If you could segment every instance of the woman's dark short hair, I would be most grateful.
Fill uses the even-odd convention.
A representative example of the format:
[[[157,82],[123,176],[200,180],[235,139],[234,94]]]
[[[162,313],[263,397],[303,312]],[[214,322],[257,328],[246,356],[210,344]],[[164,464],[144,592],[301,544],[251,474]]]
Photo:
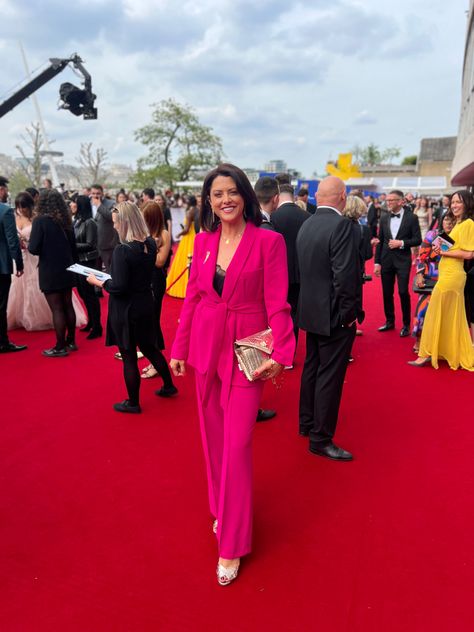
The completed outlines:
[[[77,207],[76,217],[79,217],[84,220],[91,219],[92,217],[92,208],[89,196],[82,195],[78,195],[75,200]]]
[[[452,193],[450,203],[452,203],[452,200],[455,195],[458,195],[462,202],[463,202],[465,211],[464,215],[463,220],[468,219],[474,219],[474,197],[472,193],[465,189],[463,190],[458,190]]]
[[[35,202],[33,198],[29,193],[25,191],[18,194],[15,199],[15,208],[20,208],[23,216],[31,220],[33,216]]]
[[[193,207],[197,206],[197,200],[196,196],[192,195],[191,194],[188,198],[188,205],[189,207]]]
[[[262,217],[258,200],[254,191],[245,173],[238,167],[229,163],[223,163],[208,173],[204,181],[202,191],[202,204],[200,218],[201,229],[205,231],[215,231],[220,223],[220,219],[212,213],[210,202],[210,193],[213,181],[219,176],[229,177],[234,180],[237,189],[244,201],[244,219],[251,222],[257,226],[260,226],[262,222]]]

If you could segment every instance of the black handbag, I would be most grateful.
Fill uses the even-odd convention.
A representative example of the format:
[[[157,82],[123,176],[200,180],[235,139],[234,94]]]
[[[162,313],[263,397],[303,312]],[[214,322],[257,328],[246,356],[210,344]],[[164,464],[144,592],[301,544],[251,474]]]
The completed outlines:
[[[425,285],[421,288],[417,286],[416,277],[415,275],[413,282],[413,292],[417,293],[418,294],[431,294],[436,283],[436,281],[432,279],[428,279],[424,278]]]

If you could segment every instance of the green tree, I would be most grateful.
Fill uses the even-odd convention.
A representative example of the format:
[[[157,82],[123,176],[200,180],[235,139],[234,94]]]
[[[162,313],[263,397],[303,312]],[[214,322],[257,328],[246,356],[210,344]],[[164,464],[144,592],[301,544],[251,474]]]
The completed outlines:
[[[394,158],[398,158],[401,152],[400,148],[395,146],[382,149],[381,150],[377,144],[371,143],[365,147],[361,147],[357,144],[352,150],[353,158],[355,163],[364,166],[373,166],[382,164],[386,162],[391,164]]]
[[[404,157],[401,164],[404,165],[416,165],[417,163],[417,155],[410,155],[405,157]]]
[[[9,190],[12,204],[18,193],[25,191],[26,188],[32,186],[32,182],[30,178],[21,169],[12,173],[9,177]]]
[[[138,167],[134,182],[136,186],[152,186],[158,184],[164,184],[172,188],[177,181],[189,179],[194,170],[206,170],[213,167],[221,161],[222,153],[222,143],[220,138],[214,134],[211,128],[201,124],[193,109],[189,106],[183,105],[170,98],[153,105],[152,122],[136,130],[135,138],[148,148],[148,154],[138,161]]]
[[[381,157],[381,161],[383,162],[388,161],[389,164],[391,164],[393,159],[399,157],[401,152],[401,148],[395,146],[393,147],[389,147],[382,151]]]
[[[382,154],[378,146],[371,142],[367,147],[360,148],[359,153],[362,165],[367,166],[373,166],[381,163],[382,158]]]

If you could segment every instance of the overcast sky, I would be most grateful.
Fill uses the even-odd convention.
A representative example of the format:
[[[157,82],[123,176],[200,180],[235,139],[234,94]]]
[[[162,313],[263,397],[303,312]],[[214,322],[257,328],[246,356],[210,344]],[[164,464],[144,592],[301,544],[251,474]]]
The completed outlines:
[[[402,156],[418,153],[421,137],[457,135],[461,92],[461,80],[468,0],[299,0],[73,0],[0,0],[0,53],[2,61],[0,100],[26,76],[17,43],[22,42],[33,71],[53,57],[66,57],[77,51],[91,75],[99,114],[98,121],[87,121],[56,109],[59,86],[63,81],[79,82],[69,68],[36,93],[49,137],[55,140],[53,148],[64,152],[65,162],[75,162],[81,142],[92,141],[108,151],[110,161],[134,165],[145,149],[134,140],[134,130],[150,121],[151,104],[169,96],[194,107],[202,122],[212,127],[222,139],[227,159],[243,167],[262,168],[269,159],[282,159],[308,177],[316,170],[321,173],[327,160],[357,144],[377,143],[380,147],[401,146]],[[26,125],[35,120],[33,104],[27,100],[0,120],[2,154],[19,155],[15,148]]]

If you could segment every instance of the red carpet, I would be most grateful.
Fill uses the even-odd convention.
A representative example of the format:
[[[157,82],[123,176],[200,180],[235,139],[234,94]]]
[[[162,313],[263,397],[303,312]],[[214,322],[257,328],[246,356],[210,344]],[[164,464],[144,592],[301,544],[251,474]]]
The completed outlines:
[[[301,340],[295,370],[287,373],[281,391],[267,385],[262,405],[278,409],[278,418],[255,428],[255,519],[254,553],[243,562],[240,578],[228,588],[218,587],[214,573],[217,555],[208,512],[204,470],[194,404],[193,379],[179,380],[180,396],[168,401],[154,397],[161,380],[143,380],[141,416],[118,415],[111,404],[125,397],[120,365],[101,341],[86,341],[78,334],[80,351],[63,359],[45,359],[39,352],[53,343],[53,332],[13,332],[12,340],[29,344],[27,352],[0,357],[2,400],[0,440],[0,628],[6,632],[133,632],[189,630],[363,632],[472,630],[471,592],[474,581],[474,557],[471,529],[474,519],[472,491],[474,485],[472,392],[473,376],[463,371],[415,369],[405,364],[411,357],[412,339],[400,339],[397,331],[381,334],[375,330],[383,321],[379,280],[366,285],[367,318],[363,337],[356,340],[354,364],[349,367],[336,441],[356,455],[353,463],[334,463],[308,454],[307,441],[297,435],[297,402],[303,351]],[[166,299],[163,318],[166,342],[169,348],[182,301]]]

